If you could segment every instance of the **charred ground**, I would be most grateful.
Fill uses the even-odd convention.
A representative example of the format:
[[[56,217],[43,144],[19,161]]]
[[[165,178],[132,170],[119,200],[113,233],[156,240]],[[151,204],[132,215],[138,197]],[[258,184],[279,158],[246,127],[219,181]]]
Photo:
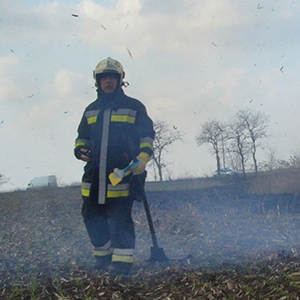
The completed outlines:
[[[91,269],[94,263],[90,244],[80,214],[81,200],[79,187],[71,187],[12,192],[0,194],[0,299],[299,299],[300,291],[300,260],[298,256],[300,249],[300,211],[299,198],[296,194],[268,195],[249,195],[242,189],[227,186],[200,190],[188,190],[161,192],[152,191],[147,194],[159,243],[169,258],[182,258],[190,254],[188,259],[153,264],[146,261],[150,255],[151,239],[142,203],[135,203],[133,215],[135,223],[137,239],[135,264],[130,277],[113,277],[99,274]]]

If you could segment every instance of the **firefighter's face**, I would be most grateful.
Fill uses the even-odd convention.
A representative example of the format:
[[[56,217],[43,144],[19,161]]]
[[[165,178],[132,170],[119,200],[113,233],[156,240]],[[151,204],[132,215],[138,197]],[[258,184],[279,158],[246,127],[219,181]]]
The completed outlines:
[[[118,81],[116,76],[112,74],[108,74],[104,76],[100,79],[100,86],[104,93],[113,93],[117,87]]]

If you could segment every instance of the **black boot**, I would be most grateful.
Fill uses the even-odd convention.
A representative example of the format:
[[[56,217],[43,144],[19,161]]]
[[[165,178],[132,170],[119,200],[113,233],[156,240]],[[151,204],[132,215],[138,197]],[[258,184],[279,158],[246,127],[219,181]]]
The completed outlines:
[[[132,263],[118,262],[112,262],[109,271],[109,275],[114,276],[118,276],[122,275],[127,276],[129,273],[132,266]]]
[[[108,269],[111,263],[111,255],[108,255],[104,256],[95,256],[96,260],[96,265],[95,263],[94,269],[101,272],[105,272],[109,270]]]

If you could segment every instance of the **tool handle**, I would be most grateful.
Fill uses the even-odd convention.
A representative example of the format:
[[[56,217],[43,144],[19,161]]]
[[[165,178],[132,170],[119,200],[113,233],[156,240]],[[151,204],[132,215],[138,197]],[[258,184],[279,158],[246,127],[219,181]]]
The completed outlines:
[[[147,218],[151,235],[152,238],[153,248],[158,249],[156,248],[160,248],[159,247],[157,239],[155,232],[155,231],[152,218],[150,211],[150,210],[146,196],[144,191],[143,199],[143,202]]]
[[[136,162],[135,162],[131,164],[130,164],[121,171],[126,172],[131,169],[137,166],[139,163],[137,160]]]
[[[141,187],[142,197],[144,206],[151,235],[154,249],[158,249],[159,247],[157,239],[155,232],[152,218],[148,202],[143,185],[140,179],[139,175],[136,175],[138,179],[139,183]],[[134,162],[138,162],[135,151],[134,142],[132,138],[130,137],[128,137],[128,142],[132,157]]]

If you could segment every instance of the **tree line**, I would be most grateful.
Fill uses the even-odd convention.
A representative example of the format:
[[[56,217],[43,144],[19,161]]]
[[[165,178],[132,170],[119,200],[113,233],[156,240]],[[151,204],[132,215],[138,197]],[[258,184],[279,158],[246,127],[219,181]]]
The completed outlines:
[[[267,129],[270,119],[265,113],[248,109],[244,109],[238,111],[228,123],[221,122],[216,120],[208,121],[202,125],[200,133],[196,136],[196,141],[199,147],[204,144],[209,144],[211,148],[210,152],[216,157],[217,174],[220,175],[221,169],[224,169],[228,167],[239,173],[246,174],[246,165],[250,159],[252,160],[254,171],[258,172],[257,150],[263,145],[260,142],[262,139],[268,137]]]
[[[209,151],[215,157],[217,174],[220,175],[222,169],[230,168],[238,173],[246,174],[246,165],[251,157],[253,163],[255,172],[258,172],[257,149],[261,147],[260,140],[268,136],[267,129],[270,118],[264,113],[247,109],[239,111],[235,114],[230,122],[226,123],[216,120],[211,120],[206,122],[201,126],[199,134],[196,137],[196,142],[199,147],[207,143],[210,147]],[[180,131],[163,121],[159,121],[154,123],[156,134],[153,148],[154,152],[152,162],[154,168],[155,180],[163,181],[163,173],[167,166],[166,155],[168,151],[168,147],[176,141],[183,139]]]
[[[300,167],[300,149],[296,149],[290,156],[288,160],[278,159],[276,149],[265,147],[263,140],[271,136],[267,131],[270,121],[270,117],[263,112],[247,109],[242,109],[235,113],[228,122],[222,122],[218,120],[210,120],[204,123],[200,128],[199,132],[195,138],[196,143],[199,147],[205,144],[210,145],[209,152],[215,157],[216,165],[216,172],[219,176],[222,170],[229,168],[237,173],[245,175],[249,168],[255,172],[281,168]],[[150,165],[154,168],[155,180],[162,181],[165,177],[165,172],[169,164],[166,159],[169,146],[175,142],[182,139],[182,135],[177,128],[162,121],[158,121],[154,123],[156,134],[154,142],[154,153]],[[269,160],[259,162],[257,158],[257,151],[260,149],[264,150]]]

